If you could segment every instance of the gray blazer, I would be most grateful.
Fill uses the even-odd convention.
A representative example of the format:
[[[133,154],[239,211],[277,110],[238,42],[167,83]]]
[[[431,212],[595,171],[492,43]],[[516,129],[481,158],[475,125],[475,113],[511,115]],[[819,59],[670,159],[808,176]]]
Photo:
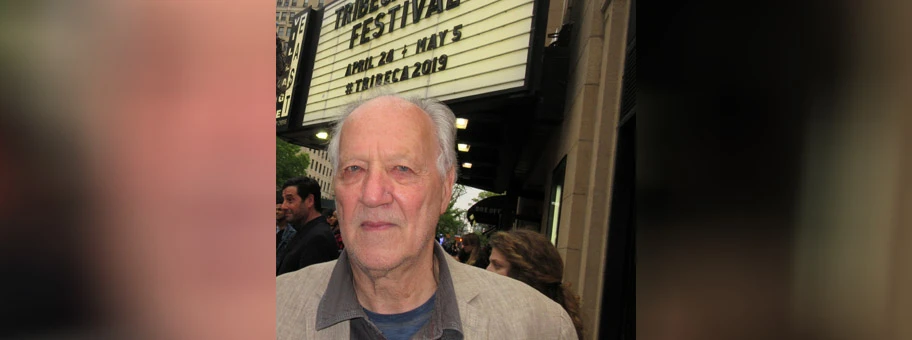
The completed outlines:
[[[459,312],[465,339],[577,339],[575,329],[569,316],[561,306],[525,283],[458,262],[446,255],[456,294]],[[317,309],[337,260],[314,265],[277,277],[276,317],[277,321],[277,339],[349,339],[349,321],[341,322],[320,331],[316,331]]]

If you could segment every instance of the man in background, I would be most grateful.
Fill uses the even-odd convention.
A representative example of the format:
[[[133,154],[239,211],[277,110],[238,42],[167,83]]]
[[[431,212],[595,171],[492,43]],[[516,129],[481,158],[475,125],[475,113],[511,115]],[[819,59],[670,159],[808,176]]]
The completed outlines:
[[[277,260],[276,266],[277,272],[281,260],[286,253],[287,247],[290,242],[296,234],[296,230],[288,222],[285,216],[285,213],[282,207],[284,199],[281,192],[276,192],[276,251],[277,255],[276,262]]]
[[[282,190],[283,202],[282,207],[285,217],[297,232],[289,244],[286,253],[277,265],[277,275],[294,271],[316,263],[327,262],[339,257],[338,247],[329,225],[320,212],[321,208],[320,187],[317,181],[307,177],[296,177],[284,182]]]

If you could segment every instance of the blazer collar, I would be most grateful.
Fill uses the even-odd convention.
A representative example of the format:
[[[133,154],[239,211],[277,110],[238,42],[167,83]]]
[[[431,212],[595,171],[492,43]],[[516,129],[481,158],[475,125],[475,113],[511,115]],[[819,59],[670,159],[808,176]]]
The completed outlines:
[[[343,321],[349,320],[360,317],[368,319],[358,301],[354,291],[353,278],[347,252],[343,251],[333,269],[326,290],[322,292],[317,291],[312,292],[321,299],[317,310],[316,330],[321,330]],[[441,329],[451,329],[463,334],[463,316],[468,315],[478,316],[477,308],[466,303],[477,296],[477,292],[468,299],[460,293],[460,286],[465,282],[460,282],[454,275],[454,269],[459,273],[465,265],[457,262],[447,255],[441,246],[435,243],[433,253],[439,267],[438,275],[437,302],[432,315],[439,320]],[[471,325],[476,325],[479,321],[473,321]],[[468,309],[473,312],[467,314]]]

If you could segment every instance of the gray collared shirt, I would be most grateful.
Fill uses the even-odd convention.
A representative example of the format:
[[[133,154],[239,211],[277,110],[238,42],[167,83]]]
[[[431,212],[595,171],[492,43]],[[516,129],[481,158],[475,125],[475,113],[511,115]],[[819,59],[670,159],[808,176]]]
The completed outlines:
[[[343,321],[350,320],[350,329],[351,339],[385,339],[377,327],[371,323],[355,295],[351,267],[347,258],[347,253],[343,251],[334,268],[326,290],[319,304],[317,311],[317,329],[321,330]],[[463,339],[463,332],[455,292],[443,249],[435,243],[434,250],[434,255],[437,262],[439,275],[436,301],[428,321],[411,339],[432,339],[459,340]]]

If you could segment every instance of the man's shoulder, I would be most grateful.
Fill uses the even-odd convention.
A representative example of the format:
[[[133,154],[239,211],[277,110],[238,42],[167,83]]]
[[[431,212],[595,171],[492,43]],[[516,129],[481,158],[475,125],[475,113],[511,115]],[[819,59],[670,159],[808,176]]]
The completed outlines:
[[[277,339],[288,339],[313,338],[315,333],[316,313],[322,297],[327,287],[331,275],[337,261],[334,260],[309,266],[298,270],[281,275],[276,278],[276,307]]]
[[[325,218],[321,217],[305,224],[306,227],[302,227],[298,229],[298,234],[302,234],[301,229],[306,229],[304,238],[310,239],[317,238],[325,238],[329,237],[334,239],[332,231],[332,227],[326,222]]]
[[[575,334],[568,336],[573,330],[572,322],[562,306],[530,286],[520,281],[475,267],[456,262],[451,268],[454,286],[460,305],[465,304],[467,310],[459,310],[469,320],[478,320],[477,315],[474,317],[470,314],[498,315],[499,321],[486,323],[484,334],[500,337],[564,339],[573,339]]]
[[[518,303],[538,308],[562,308],[561,306],[534,288],[518,280],[505,276],[487,271],[477,267],[460,263],[456,263],[451,269],[454,285],[458,287],[465,287],[467,293],[474,290],[478,292],[478,296],[484,300],[502,300],[505,304],[514,306]]]
[[[290,272],[277,276],[276,292],[278,300],[285,298],[301,299],[308,297],[314,297],[318,299],[326,288],[337,260],[320,263],[308,266],[302,269]]]

